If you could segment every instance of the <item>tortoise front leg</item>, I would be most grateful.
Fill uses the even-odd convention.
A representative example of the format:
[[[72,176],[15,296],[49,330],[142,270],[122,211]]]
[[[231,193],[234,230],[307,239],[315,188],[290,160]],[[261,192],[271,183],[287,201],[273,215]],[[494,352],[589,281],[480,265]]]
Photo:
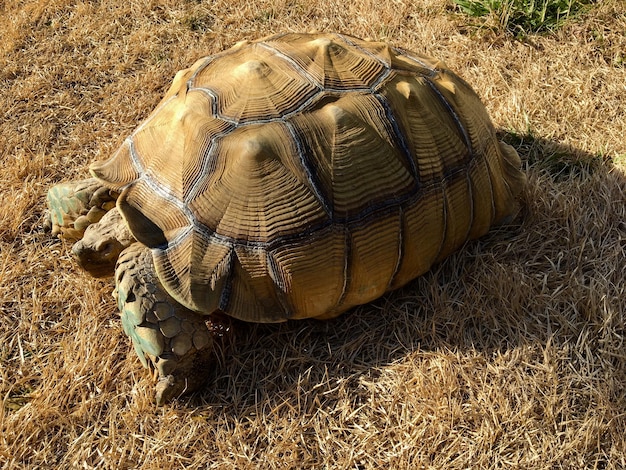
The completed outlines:
[[[213,341],[203,317],[185,308],[165,292],[156,275],[150,250],[139,243],[135,243],[121,253],[116,269],[116,285],[115,294],[122,319],[124,331],[131,338],[137,353],[144,366],[148,367],[148,359],[158,373],[159,380],[156,386],[156,403],[161,405],[176,397],[196,390],[202,386],[205,381],[208,369],[212,361]]]
[[[57,235],[70,240],[77,240],[81,239],[86,228],[90,225],[99,221],[105,213],[114,207],[117,195],[93,178],[62,184],[51,187],[47,194],[47,200],[48,210],[44,224],[44,228],[51,230],[53,235]]]

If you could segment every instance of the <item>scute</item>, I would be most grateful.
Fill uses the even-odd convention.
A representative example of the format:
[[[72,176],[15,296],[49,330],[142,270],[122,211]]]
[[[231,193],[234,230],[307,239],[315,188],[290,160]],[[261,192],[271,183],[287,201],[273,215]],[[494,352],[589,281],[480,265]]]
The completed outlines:
[[[261,43],[253,43],[247,47],[239,49],[216,60],[207,60],[207,64],[200,68],[190,81],[190,87],[208,91],[217,100],[216,116],[234,123],[241,123],[260,120],[277,119],[290,112],[294,111],[319,91],[315,84],[305,79],[299,72],[286,58],[276,54]]]
[[[398,138],[388,120],[384,106],[371,94],[350,94],[313,112],[295,116],[291,122],[301,143],[308,166],[315,169],[315,183],[336,220],[347,220],[353,216],[367,212],[376,206],[398,204],[398,197],[404,197],[417,187],[413,164],[410,158],[398,144]]]
[[[395,113],[398,125],[402,128],[411,152],[415,159],[420,182],[424,185],[438,184],[456,170],[467,165],[472,157],[470,143],[463,132],[468,123],[459,121],[458,116],[449,112],[448,104],[436,90],[436,85],[423,77],[398,77],[388,83],[382,93],[393,108],[403,111]]]
[[[403,231],[401,213],[398,207],[394,211],[369,214],[368,219],[351,224],[348,228],[350,236],[347,242],[348,250],[348,271],[350,275],[347,280],[346,292],[341,303],[350,306],[360,303],[362,297],[377,298],[387,291],[397,271],[402,254],[401,248]]]
[[[515,150],[499,142],[484,106],[469,85],[436,60],[376,42],[335,34],[283,34],[237,45],[217,55],[198,60],[193,66],[178,73],[162,102],[110,160],[92,165],[91,172],[107,186],[122,193],[117,204],[137,239],[151,248],[157,273],[167,292],[186,307],[206,315],[218,310],[247,321],[272,322],[295,318],[329,318],[407,283],[471,239],[484,235],[493,224],[511,217],[517,210],[517,198],[525,182]],[[162,319],[165,336],[174,334],[184,326],[166,322],[167,312],[156,312]],[[190,336],[175,347],[187,351],[196,340]]]
[[[298,150],[286,126],[280,122],[241,127],[221,140],[217,149],[215,170],[196,197],[188,203],[198,222],[213,229],[215,233],[239,241],[256,241],[266,243],[277,238],[300,233],[310,227],[329,223],[322,202],[317,197],[298,156]]]
[[[375,85],[389,70],[384,61],[365,50],[353,47],[345,38],[338,35],[311,36],[307,35],[291,35],[287,38],[279,37],[274,40],[267,40],[267,44],[298,65],[305,73],[307,78],[311,77],[322,88],[329,90],[350,90],[369,89]]]

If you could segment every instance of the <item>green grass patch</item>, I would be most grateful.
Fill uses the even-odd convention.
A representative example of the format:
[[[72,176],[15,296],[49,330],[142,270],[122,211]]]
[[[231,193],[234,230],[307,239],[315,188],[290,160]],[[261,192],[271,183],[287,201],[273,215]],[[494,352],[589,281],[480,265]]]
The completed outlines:
[[[496,23],[495,27],[509,32],[517,36],[535,33],[549,32],[558,28],[568,19],[595,1],[593,0],[452,0],[459,10],[472,17],[490,19]]]

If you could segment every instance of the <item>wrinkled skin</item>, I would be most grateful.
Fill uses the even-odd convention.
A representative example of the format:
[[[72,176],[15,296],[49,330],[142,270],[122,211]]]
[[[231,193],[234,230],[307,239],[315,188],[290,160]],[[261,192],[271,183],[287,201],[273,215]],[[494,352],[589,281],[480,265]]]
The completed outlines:
[[[82,268],[95,277],[102,277],[109,276],[114,272],[117,261],[123,250],[136,242],[118,210],[113,208],[103,216],[99,222],[89,225],[86,229],[82,238],[73,245],[72,251]]]

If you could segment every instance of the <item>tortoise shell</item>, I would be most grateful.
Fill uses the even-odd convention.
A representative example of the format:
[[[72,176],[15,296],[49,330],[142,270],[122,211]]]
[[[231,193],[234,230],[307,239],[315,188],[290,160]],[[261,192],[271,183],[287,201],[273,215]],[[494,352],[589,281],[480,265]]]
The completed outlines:
[[[434,60],[382,44],[337,34],[282,34],[251,42],[242,42],[219,54],[198,60],[191,68],[179,71],[161,103],[109,160],[92,165],[91,173],[108,187],[121,193],[116,203],[137,240],[151,248],[160,282],[177,301],[194,311],[209,314],[218,310],[245,321],[272,322],[295,318],[330,318],[356,305],[366,303],[416,278],[467,241],[484,235],[492,225],[514,214],[524,179],[516,151],[498,141],[485,108],[467,83]]]

